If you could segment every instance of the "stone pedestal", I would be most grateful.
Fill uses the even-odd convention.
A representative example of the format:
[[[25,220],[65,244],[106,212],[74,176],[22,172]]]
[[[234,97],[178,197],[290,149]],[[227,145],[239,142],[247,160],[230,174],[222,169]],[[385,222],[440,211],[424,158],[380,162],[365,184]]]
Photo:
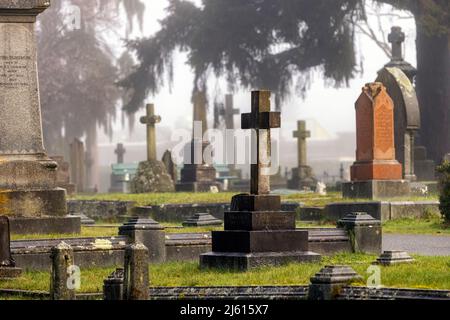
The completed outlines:
[[[187,144],[185,151],[187,152],[185,155],[186,162],[181,170],[180,182],[176,186],[176,192],[209,192],[213,188],[220,188],[220,183],[216,181],[216,169],[211,165],[205,164],[203,160],[203,156],[205,149],[209,147],[209,143],[206,141],[202,141],[195,139],[188,145]]]
[[[311,167],[307,166],[300,166],[302,167],[293,168],[292,171],[292,177],[288,182],[288,188],[290,189],[294,189],[301,190],[305,188],[308,188],[312,190],[315,188],[317,182],[313,175],[313,171]]]
[[[380,254],[382,249],[382,232],[381,221],[374,218],[366,213],[362,213],[356,212],[357,213],[352,213],[346,216],[337,223],[338,227],[344,228],[348,233],[354,253]]]
[[[410,183],[405,180],[368,180],[364,181],[357,181],[347,182],[342,184],[342,192],[344,198],[377,199],[400,197],[410,194],[411,190]]]
[[[131,189],[133,193],[139,193],[162,192],[174,192],[174,184],[170,176],[167,171],[165,165],[161,161],[155,160],[144,161],[139,164],[136,174],[131,183]]]
[[[36,41],[34,32],[36,17],[49,6],[50,2],[42,0],[28,0],[24,1],[6,0],[0,2],[0,68],[2,72],[0,76],[0,214],[6,215],[10,217],[24,217],[36,219],[47,216],[61,217],[66,215],[66,197],[65,190],[58,188],[57,177],[57,163],[48,157],[43,146],[41,112],[40,107],[36,57]],[[55,232],[49,225],[46,233]]]
[[[308,300],[333,300],[338,297],[342,287],[350,284],[354,281],[358,280],[362,280],[362,277],[357,274],[351,267],[342,265],[342,266],[337,265],[335,266],[327,266],[320,270],[315,276],[311,278],[311,283],[309,287],[308,294]]]
[[[349,198],[366,198],[371,199],[387,197],[404,196],[409,195],[410,187],[407,181],[402,180],[403,176],[402,166],[395,158],[394,129],[394,108],[393,101],[387,93],[385,88],[382,83],[376,82],[367,84],[366,85],[356,103],[356,127],[357,141],[356,160],[351,169],[351,182],[343,184],[343,196]]]
[[[129,236],[132,243],[142,243],[148,250],[149,261],[153,263],[161,263],[165,262],[166,258],[165,235],[164,227],[157,222],[151,219],[148,219],[135,217],[130,220],[119,228],[119,235]]]
[[[377,258],[376,264],[378,264],[386,266],[394,265],[398,264],[411,263],[415,261],[407,252],[403,251],[385,251],[379,256],[381,257]]]
[[[212,252],[201,255],[199,260],[202,268],[226,268],[238,270],[246,270],[262,266],[270,266],[279,265],[290,262],[315,262],[321,259],[320,255],[309,251],[308,236],[308,231],[299,231],[295,229],[295,212],[285,212],[281,211],[280,197],[265,195],[239,195],[232,198],[232,211],[225,213],[225,231],[212,232]]]

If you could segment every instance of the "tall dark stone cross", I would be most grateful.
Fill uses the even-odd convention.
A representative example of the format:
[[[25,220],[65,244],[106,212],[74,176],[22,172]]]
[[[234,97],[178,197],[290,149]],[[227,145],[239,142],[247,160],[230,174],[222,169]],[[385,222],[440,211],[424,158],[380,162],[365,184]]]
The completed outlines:
[[[252,91],[251,113],[242,114],[242,129],[254,129],[256,132],[252,136],[252,146],[256,146],[256,159],[252,159],[251,170],[251,194],[256,195],[268,194],[270,193],[271,139],[270,129],[275,128],[280,128],[280,112],[270,112],[270,91]]]
[[[161,122],[161,116],[155,115],[154,106],[153,104],[148,104],[146,107],[147,112],[146,116],[140,118],[140,123],[147,125],[147,155],[148,161],[156,160],[157,156],[156,147],[156,127],[155,125]]]
[[[388,36],[388,41],[391,43],[392,47],[392,60],[403,60],[403,52],[402,47],[403,43],[405,40],[405,34],[400,27],[392,27],[391,32]]]
[[[256,152],[251,152],[257,159],[252,159],[251,170],[251,187],[250,194],[242,194],[234,196],[231,203],[231,211],[224,212],[224,231],[217,231],[212,233],[212,252],[206,253],[200,256],[201,267],[214,268],[228,268],[240,270],[245,270],[266,265],[271,266],[292,262],[310,262],[320,260],[320,255],[309,251],[308,231],[296,230],[295,221],[295,212],[286,212],[281,210],[281,196],[270,194],[270,174],[271,140],[270,129],[281,127],[281,116],[279,112],[270,112],[270,91],[252,91],[251,113],[242,114],[242,129],[251,129],[255,130],[252,136],[252,148],[256,148]]]
[[[115,153],[117,156],[117,163],[119,164],[123,164],[124,162],[124,156],[126,152],[126,149],[125,149],[123,144],[122,143],[118,143],[120,144],[117,144],[117,149],[116,147]]]

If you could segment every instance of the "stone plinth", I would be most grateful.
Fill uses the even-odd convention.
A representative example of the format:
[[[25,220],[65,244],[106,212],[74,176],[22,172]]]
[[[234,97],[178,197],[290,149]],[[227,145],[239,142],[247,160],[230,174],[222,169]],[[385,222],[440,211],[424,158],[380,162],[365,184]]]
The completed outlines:
[[[170,176],[167,171],[165,165],[161,161],[155,160],[149,160],[144,162],[140,162],[135,176],[131,182],[131,189],[133,193],[165,192],[171,192],[175,191],[173,182]]]
[[[205,151],[210,145],[207,141],[202,141],[194,138],[189,145],[187,145],[185,150],[188,151],[185,158],[187,160],[180,172],[180,182],[176,184],[176,192],[209,192],[213,188],[220,188],[220,183],[216,181],[216,169],[212,166],[204,163],[202,157]]]
[[[373,199],[379,197],[402,196],[409,194],[409,186],[404,185],[403,177],[402,166],[395,158],[394,129],[394,107],[393,102],[387,93],[385,88],[381,83],[375,82],[365,86],[362,93],[356,103],[356,127],[357,140],[356,161],[351,168],[351,183],[343,183],[343,191],[344,197],[354,198],[361,197]],[[392,190],[394,192],[391,196],[389,193]],[[395,187],[401,187],[398,191]]]
[[[9,218],[0,216],[0,280],[7,279],[16,278],[20,276],[22,271],[20,268],[17,268],[14,260],[12,257],[10,247],[10,239]]]
[[[411,263],[415,261],[407,252],[403,251],[385,251],[379,256],[381,257],[377,258],[376,264],[378,264],[386,266],[394,265],[398,264]]]
[[[57,164],[47,156],[43,144],[36,57],[36,41],[34,32],[36,16],[49,6],[49,1],[39,0],[26,0],[20,1],[6,0],[0,2],[0,68],[1,72],[0,77],[0,214],[11,216],[20,216],[39,217],[47,215],[56,216],[66,215],[65,191],[57,188]]]
[[[224,223],[220,220],[216,219],[215,217],[208,213],[196,213],[195,215],[188,219],[181,224],[185,227],[191,227],[210,226],[219,226],[223,224]]]
[[[290,180],[288,182],[288,188],[290,189],[294,189],[301,190],[305,188],[314,189],[316,185],[317,180],[314,177],[312,168],[308,166],[301,166],[296,168],[292,168],[292,176]]]

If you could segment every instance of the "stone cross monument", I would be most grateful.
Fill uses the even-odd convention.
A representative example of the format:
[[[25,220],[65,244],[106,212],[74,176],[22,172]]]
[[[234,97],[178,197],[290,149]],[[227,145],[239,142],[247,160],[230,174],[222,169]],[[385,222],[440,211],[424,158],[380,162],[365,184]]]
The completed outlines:
[[[306,122],[304,121],[298,121],[297,125],[297,129],[298,130],[293,133],[293,137],[298,139],[298,167],[306,166],[307,164],[307,150],[306,139],[311,137],[311,132],[306,130]]]
[[[313,175],[312,168],[308,166],[307,161],[307,146],[306,139],[311,137],[311,132],[306,129],[306,121],[297,121],[297,131],[293,132],[293,137],[297,139],[298,160],[298,164],[297,168],[292,168],[292,178],[288,182],[288,188],[293,189],[314,188],[316,184],[316,180]]]
[[[240,270],[245,270],[266,265],[271,266],[295,261],[299,262],[320,260],[320,255],[308,251],[308,231],[295,230],[295,212],[281,212],[281,196],[270,195],[270,165],[271,149],[270,128],[280,128],[280,112],[270,112],[270,91],[254,91],[252,94],[251,113],[242,114],[242,129],[253,129],[252,146],[257,151],[252,153],[256,156],[251,165],[251,183],[250,194],[241,194],[232,198],[231,211],[225,213],[225,231],[212,232],[212,252],[200,255],[201,267],[214,268],[228,268]]]
[[[417,73],[417,69],[410,64],[404,60],[403,53],[403,44],[405,40],[405,34],[399,26],[395,26],[391,28],[391,32],[388,36],[388,40],[391,44],[392,47],[391,52],[391,61],[384,67],[396,67],[403,71],[412,83],[414,83],[414,79]]]
[[[221,110],[221,115],[224,116],[226,129],[234,129],[234,116],[239,114],[240,113],[239,109],[235,108],[234,107],[233,95],[231,94],[227,94],[225,98],[225,108]]]
[[[410,187],[409,182],[402,180],[402,166],[395,158],[394,129],[394,107],[393,102],[382,83],[377,82],[366,84],[362,93],[356,103],[356,134],[357,140],[356,161],[351,168],[351,182],[343,184],[343,195],[347,198],[364,198],[373,199],[408,195],[410,191]]]
[[[33,218],[49,215],[54,216],[65,216],[67,211],[65,190],[57,188],[57,164],[47,156],[43,145],[41,113],[39,95],[35,30],[36,16],[49,7],[50,0],[1,0],[0,5],[0,178],[0,213],[13,217],[25,216]],[[48,226],[48,233],[51,233],[51,222]]]
[[[118,143],[116,148],[115,153],[117,156],[117,163],[119,164],[123,164],[124,162],[124,156],[126,152],[126,148],[125,150],[123,143]]]
[[[161,122],[161,117],[155,114],[155,109],[153,104],[147,104],[146,108],[147,114],[139,120],[141,123],[147,125],[147,161],[140,162],[136,174],[131,183],[131,189],[133,193],[165,192],[170,192],[174,191],[174,183],[169,175],[165,166],[162,162],[157,160],[156,141],[156,124]]]
[[[147,114],[145,117],[141,117],[140,122],[147,126],[147,157],[148,161],[152,161],[157,159],[156,142],[156,127],[155,125],[161,122],[161,116],[155,115],[154,104],[147,104],[146,108]]]
[[[184,165],[180,173],[180,182],[176,184],[176,191],[185,192],[207,192],[219,187],[219,184],[216,180],[216,170],[212,164],[206,163],[204,157],[205,151],[210,145],[204,136],[208,129],[207,120],[207,101],[205,92],[196,92],[193,96],[193,119],[194,123],[193,128],[193,137],[190,143],[186,145],[185,150]],[[198,122],[201,122],[201,138],[199,135]]]

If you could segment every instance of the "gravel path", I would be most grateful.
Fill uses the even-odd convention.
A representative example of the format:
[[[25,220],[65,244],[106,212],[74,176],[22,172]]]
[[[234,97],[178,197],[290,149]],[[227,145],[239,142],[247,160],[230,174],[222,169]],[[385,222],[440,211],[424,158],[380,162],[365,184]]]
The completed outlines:
[[[450,256],[450,236],[417,235],[401,234],[383,234],[383,250],[404,250],[411,254],[417,254],[429,256]]]

